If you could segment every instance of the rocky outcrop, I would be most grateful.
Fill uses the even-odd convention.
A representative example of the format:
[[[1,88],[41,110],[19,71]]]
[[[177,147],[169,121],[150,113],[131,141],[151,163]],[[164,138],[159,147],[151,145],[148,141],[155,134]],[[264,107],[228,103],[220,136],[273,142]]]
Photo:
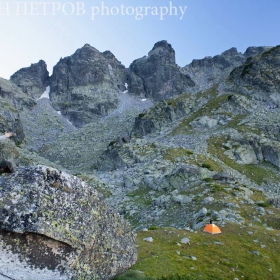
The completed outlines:
[[[278,141],[274,141],[267,138],[256,136],[258,135],[246,135],[241,138],[233,139],[229,141],[223,146],[228,149],[224,153],[231,158],[235,160],[240,164],[257,164],[264,161],[268,162],[277,167],[280,168],[280,145]]]
[[[167,100],[163,100],[157,103],[154,107],[149,110],[144,111],[143,113],[139,114],[135,121],[133,129],[133,134],[137,136],[137,137],[141,137],[161,129],[163,127],[187,115],[190,111],[190,107],[192,102],[188,96],[182,95],[181,97]]]
[[[43,166],[37,166],[26,168],[17,168],[13,174],[0,177],[1,186],[0,213],[0,270],[2,274],[13,279],[58,279],[109,279],[127,269],[135,263],[136,257],[135,237],[128,224],[108,207],[102,200],[94,189],[77,178],[54,169]]]
[[[42,60],[41,60],[37,63],[31,64],[31,66],[29,67],[23,68],[18,71],[11,76],[10,80],[15,84],[22,89],[22,91],[28,95],[30,97],[35,98],[39,98],[45,90],[49,76],[49,71],[48,73],[46,62]]]
[[[61,59],[54,67],[51,79],[51,98],[52,104],[57,111],[61,111],[74,125],[79,127],[93,121],[98,117],[105,116],[113,110],[117,108],[118,102],[117,94],[125,83],[126,79],[126,72],[124,66],[116,59],[112,53],[108,51],[102,53],[87,44],[78,50],[71,56]]]
[[[242,66],[238,67],[232,71],[227,80],[223,85],[219,89],[227,92],[236,92],[252,96],[262,102],[265,102],[266,105],[270,107],[279,106],[280,102],[280,78],[279,74],[280,60],[280,46],[276,46],[278,47],[271,48],[265,51],[260,54],[246,60],[246,61]]]
[[[131,64],[129,69],[132,73],[129,78],[129,86],[130,92],[140,95],[143,94],[147,97],[150,97],[156,100],[166,99],[183,93],[193,91],[195,87],[195,83],[187,74],[183,74],[175,61],[175,52],[171,45],[165,41],[161,41],[156,43],[147,56],[136,60]]]
[[[198,85],[200,90],[204,90],[209,88],[213,86],[226,79],[232,70],[237,67],[244,63],[247,58],[255,55],[259,54],[267,49],[266,47],[251,47],[246,50],[244,54],[238,52],[236,48],[232,48],[224,52],[220,55],[217,55],[213,57],[209,56],[202,59],[195,59],[188,65],[187,65],[181,69],[185,74],[189,75],[194,82]]]
[[[32,108],[36,103],[34,100],[28,97],[24,96],[24,93],[17,86],[13,85],[10,81],[0,78],[0,133],[4,134],[5,131],[12,131],[14,134],[12,138],[18,145],[23,142],[25,138],[24,130],[23,129],[22,122],[20,118],[19,112],[25,109]]]

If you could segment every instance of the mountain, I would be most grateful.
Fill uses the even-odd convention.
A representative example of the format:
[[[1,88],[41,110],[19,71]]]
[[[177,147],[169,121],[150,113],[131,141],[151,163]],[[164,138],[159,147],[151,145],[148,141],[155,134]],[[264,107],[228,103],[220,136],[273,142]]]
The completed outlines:
[[[25,93],[30,97],[35,98],[41,97],[40,96],[42,92],[44,92],[46,86],[48,82],[49,74],[47,70],[47,66],[45,61],[41,60],[37,63],[31,64],[31,66],[29,67],[23,68],[18,71],[11,76],[10,80],[20,88]]]
[[[230,74],[227,80],[223,85],[225,90],[229,92],[239,92],[245,95],[248,95],[266,103],[269,106],[279,106],[280,102],[279,97],[280,86],[279,79],[279,67],[280,63],[279,58],[280,50],[280,46],[276,46],[278,47],[271,48],[265,51],[258,55],[248,58],[245,63],[233,70]]]
[[[166,99],[187,91],[193,91],[195,84],[189,76],[182,73],[181,70],[175,62],[175,52],[171,45],[166,42],[168,41],[160,41],[154,45],[153,49],[148,54],[148,56],[133,61],[129,68],[132,72],[130,80],[130,91],[134,93],[142,94],[146,97],[152,98],[156,100]]]
[[[153,257],[157,247],[164,248],[175,244],[183,251],[185,246],[170,238],[174,232],[185,235],[189,232],[195,236],[197,252],[205,250],[201,230],[210,218],[225,232],[238,232],[233,238],[233,244],[228,243],[220,248],[235,247],[244,249],[234,263],[237,268],[231,276],[252,278],[250,272],[243,268],[242,260],[247,259],[242,255],[248,249],[248,254],[256,256],[257,262],[264,274],[263,279],[270,278],[269,264],[275,274],[271,279],[278,279],[280,274],[270,242],[274,242],[276,255],[280,252],[278,244],[280,207],[279,186],[280,149],[279,66],[279,47],[250,47],[242,54],[233,48],[213,57],[196,60],[182,68],[176,64],[174,48],[167,42],[161,41],[155,44],[147,56],[134,60],[128,68],[124,67],[110,51],[100,52],[87,44],[72,55],[61,59],[54,68],[53,75],[44,79],[39,78],[45,64],[40,62],[33,80],[28,78],[34,66],[17,71],[17,79],[0,80],[1,92],[0,102],[4,104],[0,112],[3,133],[5,129],[16,131],[16,138],[1,142],[1,159],[9,159],[18,173],[29,178],[34,170],[39,170],[35,182],[47,184],[48,175],[41,179],[41,167],[31,167],[40,164],[77,176],[89,185],[80,188],[93,188],[99,192],[103,200],[130,222],[134,230],[140,231],[141,238],[155,237],[153,245],[141,239],[138,243],[145,253],[135,266],[140,271],[142,263]],[[269,235],[270,241],[266,240],[267,252],[263,247],[255,249],[259,242],[253,241],[245,248],[241,237],[251,231],[261,238]],[[201,264],[202,275],[216,274],[210,267]],[[230,265],[217,265],[219,271],[227,275]],[[260,256],[268,256],[271,263],[265,263],[256,253],[262,250]],[[171,261],[168,256],[172,249],[161,252],[162,257]],[[15,176],[6,174],[3,179],[12,183]],[[151,261],[144,272],[156,270]],[[186,259],[180,255],[175,253],[174,261],[178,264],[178,258]],[[202,253],[197,261],[198,264],[205,260]],[[220,252],[230,259],[229,250]],[[48,85],[50,90],[49,97],[45,89]],[[148,229],[159,229],[153,234]],[[194,264],[184,263],[184,268]],[[160,237],[165,241],[159,245]],[[55,171],[60,183],[60,175]],[[123,254],[121,249],[118,256]]]
[[[269,47],[249,47],[244,54],[238,52],[236,48],[232,48],[224,52],[220,55],[217,55],[213,57],[206,57],[203,59],[194,59],[191,63],[182,68],[183,72],[184,73],[190,76],[193,81],[198,85],[200,90],[204,90],[211,87],[216,85],[222,81],[227,78],[227,77],[233,69],[243,64],[247,58],[251,57],[264,51],[269,49]]]

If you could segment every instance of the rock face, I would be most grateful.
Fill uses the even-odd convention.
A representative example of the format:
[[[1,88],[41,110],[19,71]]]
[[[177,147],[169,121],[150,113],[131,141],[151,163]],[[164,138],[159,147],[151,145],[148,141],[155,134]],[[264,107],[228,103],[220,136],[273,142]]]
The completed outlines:
[[[191,77],[192,80],[198,85],[200,90],[204,90],[213,86],[226,79],[232,70],[237,67],[244,63],[247,58],[259,54],[267,49],[266,47],[251,47],[246,50],[244,54],[238,52],[236,48],[232,48],[224,52],[220,55],[206,57],[203,59],[195,59],[188,65],[182,68],[183,72]]]
[[[9,81],[4,79],[0,78],[0,134],[4,134],[5,131],[11,131],[14,133],[13,140],[18,144],[24,142],[25,135],[23,129],[22,122],[20,118],[19,111],[22,111],[24,109],[31,108],[37,103],[32,99],[25,96],[21,89],[16,86]]]
[[[122,89],[120,89],[125,83],[126,72],[124,66],[115,58],[113,54],[108,51],[102,53],[87,44],[75,52],[72,56],[61,59],[54,67],[51,79],[51,98],[52,104],[56,110],[60,111],[64,115],[75,125],[79,127],[93,121],[98,117],[105,116],[110,112],[117,107],[118,103],[117,93]]]
[[[131,76],[130,74],[129,80],[130,92],[137,94],[143,94],[147,97],[151,97],[156,100],[166,99],[183,93],[193,91],[195,87],[195,84],[191,78],[187,75],[182,73],[180,69],[175,62],[175,52],[171,45],[166,42],[168,41],[160,41],[154,45],[153,49],[149,52],[148,56],[135,60],[130,66]]]
[[[278,47],[271,48],[260,54],[246,60],[246,61],[242,66],[238,67],[230,74],[228,79],[221,88],[222,89],[229,92],[237,92],[248,95],[252,96],[257,99],[264,102],[269,106],[280,106],[280,77],[279,73],[280,61],[280,46],[276,46]]]
[[[0,258],[0,270],[2,274],[13,279],[73,279],[109,279],[127,269],[135,263],[136,257],[135,237],[128,224],[109,208],[102,200],[94,189],[77,178],[54,169],[42,166],[23,168],[17,168],[13,174],[1,177],[0,198],[0,245],[1,249]]]
[[[23,68],[18,71],[11,76],[10,80],[19,87],[21,88],[24,93],[33,98],[37,98],[41,96],[41,95],[45,90],[49,76],[49,71],[48,73],[46,62],[42,60],[41,60],[37,63],[33,64],[32,63],[30,67]]]

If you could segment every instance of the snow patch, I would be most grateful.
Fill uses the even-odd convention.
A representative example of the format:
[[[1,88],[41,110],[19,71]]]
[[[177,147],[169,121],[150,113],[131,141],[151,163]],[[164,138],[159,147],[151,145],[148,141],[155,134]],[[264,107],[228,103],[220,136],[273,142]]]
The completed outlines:
[[[146,101],[148,99],[141,99],[142,102]]]
[[[61,111],[57,111],[56,110],[57,114],[61,115]]]
[[[125,90],[123,93],[123,94],[128,93],[128,90]]]
[[[128,87],[128,84],[126,82],[124,85],[127,91]]]
[[[45,91],[38,100],[44,98],[50,99],[49,95],[50,93],[50,86],[47,86]]]

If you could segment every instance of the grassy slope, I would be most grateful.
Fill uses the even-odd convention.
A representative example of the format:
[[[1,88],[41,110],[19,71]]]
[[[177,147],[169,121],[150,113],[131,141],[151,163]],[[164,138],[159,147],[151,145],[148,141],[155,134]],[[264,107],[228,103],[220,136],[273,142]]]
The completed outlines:
[[[270,231],[266,230],[261,226],[243,227],[233,224],[231,224],[222,229],[222,234],[216,235],[212,235],[200,231],[196,233],[188,232],[184,230],[164,229],[138,233],[138,262],[131,270],[143,271],[146,276],[156,278],[173,274],[185,275],[192,279],[232,279],[236,278],[241,279],[280,279],[280,230],[274,230]],[[190,237],[190,245],[178,244],[183,237]],[[142,239],[150,236],[154,239],[153,243],[148,243]],[[189,256],[195,256],[197,260],[192,260]],[[253,251],[258,251],[259,255],[254,254]]]

